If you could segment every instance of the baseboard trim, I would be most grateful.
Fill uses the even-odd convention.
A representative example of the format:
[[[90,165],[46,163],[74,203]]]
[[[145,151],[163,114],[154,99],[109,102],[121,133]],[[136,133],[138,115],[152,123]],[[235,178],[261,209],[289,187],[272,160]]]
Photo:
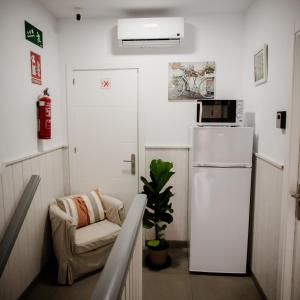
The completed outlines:
[[[187,241],[172,240],[168,240],[168,242],[171,248],[187,248],[188,244]]]
[[[257,289],[264,300],[268,300],[264,292],[257,279],[253,272],[250,269],[250,274],[249,274],[253,280],[254,283]]]
[[[19,298],[19,300],[28,299],[29,292],[35,287],[40,280],[42,275],[43,271],[40,271],[37,275],[29,285],[23,292]]]
[[[23,292],[19,298],[18,298],[19,300],[28,299],[30,294],[32,290],[38,283],[47,271],[48,271],[50,265],[51,266],[57,265],[57,263],[55,257],[51,257],[45,264],[37,275],[31,282]]]

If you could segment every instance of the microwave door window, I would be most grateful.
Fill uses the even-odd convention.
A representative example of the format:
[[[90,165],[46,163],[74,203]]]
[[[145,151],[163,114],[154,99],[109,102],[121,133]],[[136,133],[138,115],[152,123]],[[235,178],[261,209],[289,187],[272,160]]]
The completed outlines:
[[[227,119],[227,106],[217,105],[216,106],[214,110],[214,114],[213,119]]]
[[[205,103],[203,106],[202,117],[202,121],[205,122],[211,122],[230,123],[235,122],[235,118],[236,108],[233,101],[228,101],[222,100],[224,101],[212,101],[212,103]]]
[[[216,121],[220,121],[222,120],[226,121],[228,118],[228,107],[223,105],[206,105],[204,109],[203,110],[202,116],[204,120],[211,120],[212,122]]]
[[[217,118],[220,118],[221,113],[220,109],[221,108],[214,105],[205,105],[203,109],[203,114],[202,116],[204,120],[209,120],[209,119],[213,120]]]

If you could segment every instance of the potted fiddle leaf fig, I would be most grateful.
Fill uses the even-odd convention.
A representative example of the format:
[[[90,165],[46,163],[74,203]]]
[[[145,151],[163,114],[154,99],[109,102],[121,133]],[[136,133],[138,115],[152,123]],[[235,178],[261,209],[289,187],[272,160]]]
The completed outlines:
[[[150,178],[149,182],[143,175],[141,179],[144,185],[142,193],[147,196],[147,203],[143,218],[143,228],[150,229],[154,227],[155,231],[155,239],[146,241],[146,244],[149,249],[149,257],[151,265],[155,266],[159,268],[165,266],[166,266],[168,257],[168,252],[169,244],[164,238],[164,232],[169,224],[173,221],[172,212],[173,214],[172,204],[169,199],[175,195],[171,192],[172,186],[165,187],[170,178],[175,172],[171,171],[174,165],[170,162],[155,159],[151,161],[150,168]]]

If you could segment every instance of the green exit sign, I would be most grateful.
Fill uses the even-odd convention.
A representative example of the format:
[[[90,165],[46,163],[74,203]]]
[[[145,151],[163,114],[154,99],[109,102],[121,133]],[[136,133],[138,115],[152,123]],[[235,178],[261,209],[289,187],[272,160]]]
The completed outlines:
[[[43,48],[43,32],[37,28],[26,21],[25,22],[25,35],[26,39],[40,47]]]

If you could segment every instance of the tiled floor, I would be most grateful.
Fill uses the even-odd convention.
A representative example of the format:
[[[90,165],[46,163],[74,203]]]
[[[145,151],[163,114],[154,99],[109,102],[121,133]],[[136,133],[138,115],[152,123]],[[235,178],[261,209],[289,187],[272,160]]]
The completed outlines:
[[[186,249],[171,249],[170,254],[172,258],[172,265],[168,268],[159,272],[151,271],[144,267],[143,272],[143,300],[177,300],[239,300],[258,300],[262,299],[251,278],[247,277],[225,276],[211,276],[195,274],[189,274],[188,269],[187,253]],[[65,299],[70,300],[89,299],[99,277],[102,272],[97,272],[77,281],[71,286],[58,286],[56,283],[56,270],[54,268],[49,270],[34,287],[27,291],[22,299],[31,300],[61,300]]]
[[[191,274],[188,271],[187,249],[171,249],[170,254],[172,258],[172,266],[167,269],[157,272],[148,270],[147,268],[144,268],[143,277],[143,300],[167,300],[171,299],[198,300],[258,300],[263,299],[259,293],[253,281],[250,277],[242,276],[216,276],[196,274],[195,273]]]
[[[86,300],[90,299],[91,295],[96,284],[102,272],[96,272],[76,281],[72,286],[63,286],[57,285],[56,280],[56,267],[52,267],[54,268],[47,269],[47,274],[43,275],[36,285],[28,290],[20,300],[80,300]]]

